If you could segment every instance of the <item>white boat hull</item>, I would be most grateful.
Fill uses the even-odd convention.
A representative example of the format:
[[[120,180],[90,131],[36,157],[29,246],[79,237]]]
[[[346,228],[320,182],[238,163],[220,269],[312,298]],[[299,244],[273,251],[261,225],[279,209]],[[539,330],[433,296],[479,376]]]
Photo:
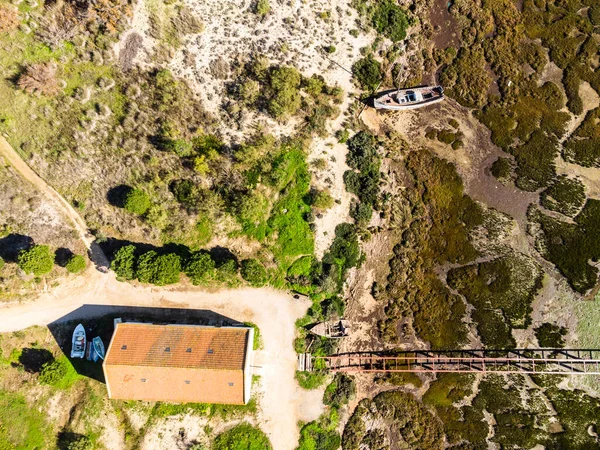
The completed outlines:
[[[422,87],[386,91],[380,94],[373,102],[373,106],[377,109],[382,109],[399,111],[404,110],[411,110],[438,103],[444,99],[443,88],[440,86],[428,86]]]
[[[86,337],[85,330],[82,324],[78,324],[74,331],[72,339],[72,348],[70,354],[71,358],[84,358],[86,350]]]

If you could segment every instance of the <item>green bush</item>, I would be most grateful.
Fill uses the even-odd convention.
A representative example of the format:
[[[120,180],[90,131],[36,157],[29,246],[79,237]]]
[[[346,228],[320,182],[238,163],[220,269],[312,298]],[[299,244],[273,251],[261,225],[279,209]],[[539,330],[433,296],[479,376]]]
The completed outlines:
[[[346,222],[337,226],[335,230],[335,237],[333,242],[328,251],[323,258],[323,262],[327,264],[336,264],[340,266],[343,274],[351,268],[360,265],[362,255],[355,226]]]
[[[68,272],[73,274],[78,273],[82,271],[86,268],[86,258],[81,255],[73,255],[66,264],[66,268]]]
[[[0,258],[0,270],[4,267],[5,263],[4,259],[1,256]]]
[[[133,189],[126,194],[124,205],[124,208],[128,211],[135,214],[142,215],[150,208],[151,204],[150,198],[145,192],[140,189]]]
[[[267,281],[267,273],[265,268],[259,260],[255,259],[244,259],[241,264],[241,274],[243,279],[253,286],[258,287],[263,286]]]
[[[267,437],[261,430],[246,423],[242,423],[218,435],[214,441],[212,446],[212,450],[271,450],[272,448],[270,441]]]
[[[268,0],[257,0],[255,8],[255,12],[258,16],[263,17],[267,15],[270,12],[271,8]]]
[[[180,279],[181,265],[181,259],[177,254],[171,253],[158,256],[157,252],[152,250],[141,255],[138,260],[136,272],[136,276],[139,281],[154,284],[160,286],[177,283]]]
[[[341,442],[341,438],[336,429],[339,423],[338,413],[336,409],[332,408],[329,412],[324,414],[316,420],[303,425],[300,431],[300,437],[299,444],[296,450],[336,450],[340,448]]]
[[[235,259],[230,259],[218,266],[216,270],[216,279],[221,282],[227,283],[229,285],[234,285],[239,282],[238,273],[238,265]]]
[[[21,251],[18,256],[18,266],[26,273],[32,273],[36,276],[40,276],[49,273],[52,269],[54,264],[55,256],[50,250],[49,246],[41,245],[36,245],[29,249]]]
[[[111,268],[120,280],[130,280],[134,279],[136,275],[135,271],[136,259],[135,253],[137,248],[133,245],[128,245],[120,248],[116,253],[111,263]]]
[[[318,371],[310,372],[306,372],[296,371],[296,379],[300,387],[307,390],[311,390],[316,389],[323,385],[327,377],[326,373]]]
[[[359,60],[352,65],[352,73],[360,85],[364,90],[373,91],[379,86],[382,76],[381,64],[370,55]]]
[[[496,178],[500,180],[506,180],[510,179],[512,171],[512,165],[509,158],[498,157],[491,166],[490,171],[492,175]]]
[[[545,348],[564,348],[565,344],[565,340],[564,338],[568,332],[566,328],[550,323],[543,323],[543,324],[535,328],[534,331],[540,347]]]
[[[294,67],[274,67],[270,72],[269,81],[269,90],[270,92],[267,107],[270,114],[277,119],[284,119],[294,114],[300,109],[301,103],[300,89],[301,79],[301,75]]]
[[[214,277],[215,269],[215,264],[210,255],[210,254],[204,251],[198,251],[193,253],[187,261],[184,268],[184,272],[190,279],[194,285],[202,285]]]
[[[356,392],[356,384],[353,376],[348,375],[341,373],[336,373],[335,377],[331,384],[328,385],[324,393],[323,403],[326,405],[338,407],[348,404],[350,400],[354,399]]]
[[[385,0],[377,3],[373,12],[372,19],[373,27],[380,33],[387,37],[394,42],[400,41],[406,39],[406,31],[409,25],[407,16],[404,11],[396,4],[398,3],[389,0]]]
[[[360,202],[356,202],[351,206],[350,213],[351,217],[354,219],[357,226],[362,228],[368,225],[373,215],[373,210],[370,204]]]
[[[60,383],[61,380],[65,377],[67,373],[67,369],[66,365],[62,362],[58,360],[54,360],[44,364],[40,373],[39,378],[40,383],[54,386]]]
[[[561,175],[555,179],[551,185],[540,194],[540,199],[541,205],[550,210],[559,212],[569,217],[573,217],[580,211],[584,204],[586,199],[584,184],[578,179],[569,178],[565,175]]]
[[[317,191],[313,193],[311,201],[312,206],[322,210],[326,210],[332,207],[334,203],[334,200],[328,190],[320,190],[322,191]]]

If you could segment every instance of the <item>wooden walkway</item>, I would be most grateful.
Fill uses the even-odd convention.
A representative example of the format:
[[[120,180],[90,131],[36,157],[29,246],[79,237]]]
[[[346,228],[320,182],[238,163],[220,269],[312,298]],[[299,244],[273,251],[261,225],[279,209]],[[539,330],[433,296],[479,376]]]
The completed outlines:
[[[303,363],[298,369],[310,371],[314,367],[336,372],[443,372],[488,373],[567,374],[579,374],[600,375],[600,349],[531,349],[487,350],[477,349],[475,350],[443,351],[409,351],[389,353],[368,352],[362,353],[349,353],[320,357],[302,354]]]

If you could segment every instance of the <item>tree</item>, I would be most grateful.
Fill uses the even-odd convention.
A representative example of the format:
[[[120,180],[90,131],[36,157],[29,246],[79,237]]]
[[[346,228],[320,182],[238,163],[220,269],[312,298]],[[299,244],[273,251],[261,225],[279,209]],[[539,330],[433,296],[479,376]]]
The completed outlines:
[[[135,276],[135,265],[136,259],[135,255],[136,247],[133,245],[128,245],[121,248],[117,251],[113,260],[111,263],[111,268],[116,274],[118,279],[125,280],[132,280]]]
[[[86,268],[86,260],[84,256],[80,255],[73,255],[69,260],[65,266],[68,272],[73,274],[78,273],[82,271]]]
[[[135,214],[142,215],[150,208],[151,202],[149,196],[143,190],[139,189],[131,189],[126,195],[124,204],[124,208],[128,211]]]
[[[355,77],[363,89],[368,90],[375,90],[378,86],[382,77],[381,64],[370,55],[359,60],[353,64],[352,69],[353,76]]]
[[[194,285],[198,285],[202,284],[211,278],[214,274],[215,268],[215,264],[209,253],[201,251],[194,252],[185,265],[184,271]]]
[[[267,273],[265,268],[259,260],[253,259],[244,259],[241,264],[241,272],[242,278],[252,285],[257,287],[262,286],[266,283],[267,279]]]
[[[18,256],[18,265],[25,273],[32,273],[36,276],[44,275],[52,270],[54,263],[54,254],[50,252],[49,246],[41,245],[36,245],[28,250],[22,250]]]

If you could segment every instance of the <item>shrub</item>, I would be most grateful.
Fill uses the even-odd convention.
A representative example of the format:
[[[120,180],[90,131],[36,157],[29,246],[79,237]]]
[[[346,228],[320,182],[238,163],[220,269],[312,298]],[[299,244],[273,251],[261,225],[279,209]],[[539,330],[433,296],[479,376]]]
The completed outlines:
[[[150,251],[143,254],[139,257],[136,271],[136,275],[139,281],[154,284],[160,286],[177,283],[179,281],[181,269],[181,259],[177,254],[171,253],[162,255],[158,255],[156,251]]]
[[[325,381],[327,377],[326,373],[318,371],[310,372],[306,372],[296,371],[296,379],[300,387],[307,390],[311,390],[319,388]]]
[[[405,13],[395,2],[389,0],[385,0],[381,2],[378,2],[373,13],[372,18],[373,27],[380,33],[387,37],[394,42],[400,41],[406,38],[406,31],[409,25],[407,17]]]
[[[199,285],[204,283],[214,276],[215,264],[209,253],[203,251],[193,252],[191,257],[187,261],[184,268],[184,271],[194,285]]]
[[[340,448],[341,442],[341,438],[336,429],[339,423],[338,413],[336,409],[331,409],[329,413],[325,413],[318,419],[303,425],[300,431],[300,437],[299,444],[296,450],[336,450]]]
[[[23,90],[31,94],[41,94],[51,96],[58,94],[60,89],[57,77],[57,66],[53,63],[35,63],[27,66],[22,74],[19,76],[17,84]]]
[[[69,389],[80,377],[80,376],[66,356],[62,355],[46,363],[42,367],[38,380],[40,383],[52,386],[59,389]]]
[[[11,6],[7,5],[0,5],[0,33],[8,33],[17,29],[20,23],[17,9]]]
[[[258,0],[256,3],[255,8],[255,12],[258,16],[263,17],[267,15],[270,12],[271,8],[268,0]]]
[[[491,166],[490,171],[492,175],[496,178],[501,180],[505,180],[510,179],[512,170],[512,165],[510,159],[502,157],[498,157]]]
[[[218,435],[214,441],[212,447],[213,450],[268,450],[272,449],[271,443],[265,434],[261,430],[246,423],[242,423]]]
[[[3,266],[4,268],[5,262],[4,260],[1,256],[0,258],[0,270],[2,270]]]
[[[543,323],[543,324],[535,328],[534,331],[540,347],[545,348],[563,348],[565,345],[565,340],[564,338],[568,332],[566,328],[550,323]]]
[[[352,73],[362,88],[366,90],[373,91],[379,86],[382,76],[381,64],[370,55],[359,60],[352,65]]]
[[[569,217],[573,217],[580,211],[584,204],[586,199],[584,184],[578,179],[568,178],[565,174],[556,178],[551,185],[540,194],[541,205],[550,210],[559,212]]]
[[[116,274],[118,279],[125,280],[132,280],[135,276],[135,267],[136,259],[135,255],[136,247],[133,245],[128,245],[123,247],[122,247],[117,251],[111,264],[111,268]]]
[[[143,190],[139,189],[134,189],[129,191],[126,195],[124,204],[124,208],[128,211],[135,214],[142,215],[150,208],[151,202],[149,196]]]
[[[216,279],[221,282],[224,282],[230,285],[233,285],[239,283],[238,272],[238,265],[236,259],[229,259],[226,261],[219,265],[216,270]]]
[[[66,268],[68,272],[73,274],[78,273],[82,271],[86,268],[86,260],[84,256],[80,255],[73,255],[66,264]]]
[[[25,273],[32,273],[37,276],[43,275],[51,271],[53,267],[55,258],[49,247],[44,245],[35,245],[30,249],[21,251],[18,256],[18,265]]]
[[[64,363],[58,360],[54,360],[44,364],[40,373],[39,378],[40,383],[54,386],[60,382],[63,379],[67,372],[67,368]]]
[[[271,69],[269,79],[269,87],[270,93],[267,106],[269,112],[275,119],[284,119],[296,113],[299,109],[301,105],[300,89],[301,79],[301,75],[295,68],[283,66]]]
[[[262,286],[267,282],[267,273],[265,268],[259,260],[253,259],[244,259],[241,264],[241,272],[242,278],[252,285],[257,287]]]
[[[338,407],[346,404],[356,396],[356,384],[353,376],[348,375],[341,373],[336,373],[333,382],[329,385],[327,387],[325,391],[323,400],[324,404],[336,407]]]
[[[187,179],[183,179],[173,182],[169,187],[170,190],[175,197],[178,202],[183,205],[187,207],[194,206],[198,198],[198,190],[196,186],[193,181]]]
[[[359,227],[363,227],[367,226],[371,219],[373,214],[373,209],[369,204],[361,202],[357,202],[352,205],[350,212],[351,216]]]
[[[317,191],[313,193],[311,201],[313,207],[324,210],[326,210],[332,207],[334,203],[334,200],[328,190],[323,190],[321,191]]]
[[[335,228],[335,238],[328,251],[323,258],[323,262],[329,264],[339,264],[343,272],[358,265],[361,260],[361,251],[355,226],[348,223],[342,223]]]

